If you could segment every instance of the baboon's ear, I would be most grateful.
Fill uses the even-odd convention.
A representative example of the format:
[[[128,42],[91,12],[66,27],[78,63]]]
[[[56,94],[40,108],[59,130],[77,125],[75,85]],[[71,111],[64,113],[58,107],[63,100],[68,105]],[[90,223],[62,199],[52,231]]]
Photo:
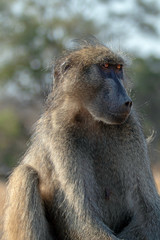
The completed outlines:
[[[71,66],[71,62],[68,60],[64,61],[61,65],[61,73],[63,74],[70,69]]]

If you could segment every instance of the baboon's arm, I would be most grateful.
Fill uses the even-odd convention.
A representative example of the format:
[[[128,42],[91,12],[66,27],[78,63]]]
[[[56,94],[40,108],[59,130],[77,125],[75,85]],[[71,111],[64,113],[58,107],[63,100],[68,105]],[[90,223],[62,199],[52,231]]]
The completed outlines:
[[[38,187],[39,181],[37,172],[30,166],[20,165],[14,171],[9,181],[8,188],[8,197],[7,201],[6,208],[4,223],[4,229],[3,240],[51,240],[47,226],[47,223],[45,218],[43,206],[42,201],[40,197]]]
[[[123,239],[128,240],[135,240],[139,239],[146,240],[159,240],[160,238],[160,197],[158,196],[152,174],[149,168],[147,170],[147,166],[143,166],[143,167],[139,168],[144,170],[139,173],[138,180],[137,193],[137,204],[139,204],[135,207],[136,211],[134,212],[134,216],[132,220],[128,226],[124,228],[124,229],[118,236]]]

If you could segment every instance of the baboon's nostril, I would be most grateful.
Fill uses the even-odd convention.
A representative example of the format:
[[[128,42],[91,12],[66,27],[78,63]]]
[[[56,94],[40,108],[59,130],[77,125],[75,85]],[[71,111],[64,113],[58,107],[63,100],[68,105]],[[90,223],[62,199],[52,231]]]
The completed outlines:
[[[127,101],[125,104],[126,107],[130,107],[131,109],[132,105],[132,101]]]

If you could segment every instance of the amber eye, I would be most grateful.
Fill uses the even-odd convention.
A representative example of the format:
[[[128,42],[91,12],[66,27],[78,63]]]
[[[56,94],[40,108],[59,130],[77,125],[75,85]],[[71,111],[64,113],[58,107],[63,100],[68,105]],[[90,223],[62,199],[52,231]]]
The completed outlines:
[[[107,64],[106,62],[103,66],[104,68],[108,68],[109,66],[108,62]]]
[[[120,64],[119,64],[115,67],[119,70],[123,69],[122,68],[122,65]]]

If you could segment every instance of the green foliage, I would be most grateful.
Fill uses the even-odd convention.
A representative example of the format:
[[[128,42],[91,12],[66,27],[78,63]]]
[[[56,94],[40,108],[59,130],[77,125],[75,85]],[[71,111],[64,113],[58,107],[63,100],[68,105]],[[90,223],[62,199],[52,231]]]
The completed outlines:
[[[160,110],[159,104],[160,102],[160,96],[159,92],[160,88],[160,70],[159,65],[160,59],[151,56],[147,59],[137,58],[134,62],[132,71],[135,73],[134,80],[134,87],[133,91],[135,92],[136,98],[135,100],[138,112],[142,119],[143,126],[147,137],[151,135],[155,131],[154,140],[152,144],[151,158],[152,162],[160,161]]]
[[[7,108],[3,108],[5,109],[1,110],[0,119],[0,154],[1,164],[4,163],[11,166],[17,161],[19,154],[19,150],[23,151],[22,150],[23,148],[21,144],[24,140],[23,139],[25,135],[25,133],[22,128],[22,124],[21,123],[18,115],[12,110],[14,109]],[[22,134],[23,132],[23,136]]]
[[[136,92],[137,100],[137,101],[140,105],[146,103],[144,102],[148,102],[148,104],[143,106],[143,107],[146,111],[148,116],[149,117],[151,122],[154,123],[154,127],[159,128],[159,123],[160,115],[159,110],[160,96],[159,92],[160,86],[160,73],[159,62],[160,60],[158,58],[152,57],[151,56],[147,59],[140,59],[140,58],[135,60],[135,64],[133,64],[133,70],[136,74],[135,79],[135,83],[134,87]]]
[[[6,56],[5,64],[0,65],[0,82],[1,86],[9,82],[13,82],[20,91],[25,91],[34,95],[40,93],[40,89],[39,86],[44,87],[44,82],[48,76],[46,71],[44,71],[50,64],[54,58],[64,47],[69,39],[74,38],[81,34],[90,34],[88,33],[96,34],[96,28],[91,20],[84,18],[83,14],[79,13],[73,13],[70,5],[64,2],[53,1],[53,3],[48,1],[49,5],[41,3],[38,1],[29,0],[22,3],[14,1],[3,2],[3,6],[1,26],[2,32],[0,39],[3,44],[4,49],[11,51]],[[67,14],[63,17],[57,16],[57,12],[62,12],[65,4]],[[18,3],[22,10],[17,13],[16,8],[18,8]],[[6,18],[6,11],[11,18]],[[29,83],[27,88],[25,82],[25,81]]]
[[[5,109],[1,111],[0,120],[0,133],[6,135],[6,137],[15,138],[13,137],[18,137],[20,133],[20,125],[19,120],[17,116],[13,111],[12,109]]]

